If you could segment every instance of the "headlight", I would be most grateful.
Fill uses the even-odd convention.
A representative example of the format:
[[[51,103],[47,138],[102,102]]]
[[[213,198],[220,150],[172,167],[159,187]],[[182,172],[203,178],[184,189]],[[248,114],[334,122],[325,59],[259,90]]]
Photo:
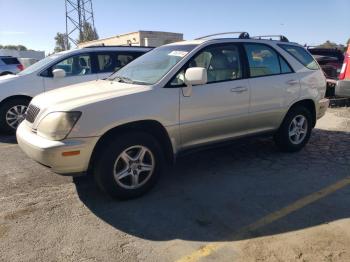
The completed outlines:
[[[50,113],[43,118],[40,122],[37,128],[37,133],[38,135],[51,140],[62,140],[67,137],[80,117],[82,112],[73,111],[75,112],[56,112]]]

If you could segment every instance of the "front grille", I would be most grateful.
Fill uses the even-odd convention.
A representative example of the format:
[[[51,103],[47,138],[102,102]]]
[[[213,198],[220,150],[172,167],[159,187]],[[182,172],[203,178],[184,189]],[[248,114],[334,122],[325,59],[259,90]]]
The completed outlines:
[[[31,123],[34,123],[35,120],[40,111],[40,108],[37,107],[31,104],[28,107],[27,111],[26,112],[26,120]]]

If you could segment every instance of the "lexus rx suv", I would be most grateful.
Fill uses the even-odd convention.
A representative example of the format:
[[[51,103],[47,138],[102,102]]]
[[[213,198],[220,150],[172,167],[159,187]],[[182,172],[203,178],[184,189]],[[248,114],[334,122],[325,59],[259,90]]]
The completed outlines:
[[[271,134],[281,151],[294,152],[301,150],[307,143],[317,120],[324,115],[329,104],[329,100],[324,98],[326,87],[326,79],[318,64],[306,49],[282,37],[275,40],[266,40],[262,37],[249,37],[248,33],[243,33],[237,38],[225,38],[212,36],[191,41],[178,42],[158,47],[133,61],[106,79],[71,86],[42,94],[34,98],[29,106],[26,117],[17,130],[17,138],[19,145],[28,156],[59,174],[75,174],[86,173],[94,176],[100,188],[113,197],[125,199],[140,196],[153,186],[167,165],[174,162],[178,155],[190,149],[259,134]]]
[[[57,53],[47,57],[32,65],[15,75],[10,75],[0,76],[0,132],[5,133],[14,133],[19,124],[24,118],[25,112],[29,103],[34,96],[64,86],[105,78],[129,62],[150,50],[149,48],[122,46],[111,47],[103,46],[92,47],[76,49]]]

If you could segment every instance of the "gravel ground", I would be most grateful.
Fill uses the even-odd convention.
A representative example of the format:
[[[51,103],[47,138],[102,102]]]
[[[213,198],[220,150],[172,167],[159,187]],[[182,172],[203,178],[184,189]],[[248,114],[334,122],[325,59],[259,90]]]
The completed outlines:
[[[130,201],[114,201],[102,194],[90,179],[83,177],[74,179],[57,175],[24,156],[13,137],[0,137],[0,261],[198,261],[296,261],[350,261],[350,168],[350,108],[328,109],[326,116],[319,121],[308,146],[301,152],[293,154],[279,153],[270,138],[252,138],[239,141],[225,147],[200,152],[182,157],[173,169],[164,175],[153,191],[141,198]]]

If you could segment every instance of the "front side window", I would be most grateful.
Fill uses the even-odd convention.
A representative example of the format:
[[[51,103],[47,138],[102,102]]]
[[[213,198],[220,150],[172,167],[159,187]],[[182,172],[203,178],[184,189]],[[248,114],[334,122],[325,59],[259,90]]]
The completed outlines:
[[[78,55],[70,57],[66,59],[65,59],[51,67],[50,71],[52,72],[53,70],[58,69],[62,69],[66,72],[66,76],[78,76],[91,74],[91,62],[90,55],[86,54],[81,54],[83,55]]]
[[[318,64],[308,51],[304,48],[303,47],[285,44],[279,44],[279,46],[287,52],[302,64],[309,69],[314,70],[318,70],[319,68]]]
[[[114,74],[108,79],[120,82],[141,84],[148,85],[153,85],[159,81],[179,62],[191,51],[197,46],[195,45],[169,45],[156,48],[129,63]]]
[[[280,74],[281,72],[279,59],[279,55],[271,48],[265,45],[257,44],[244,44],[247,55],[249,66],[250,76],[253,77],[266,76]]]
[[[207,69],[207,75],[208,83],[212,83],[216,82],[233,80],[242,78],[242,70],[239,50],[238,46],[234,45],[226,45],[224,46],[217,46],[206,48],[193,58],[189,62],[187,68],[196,67],[201,67]],[[178,73],[170,83],[171,86],[179,86],[184,85],[185,81],[185,69]]]

